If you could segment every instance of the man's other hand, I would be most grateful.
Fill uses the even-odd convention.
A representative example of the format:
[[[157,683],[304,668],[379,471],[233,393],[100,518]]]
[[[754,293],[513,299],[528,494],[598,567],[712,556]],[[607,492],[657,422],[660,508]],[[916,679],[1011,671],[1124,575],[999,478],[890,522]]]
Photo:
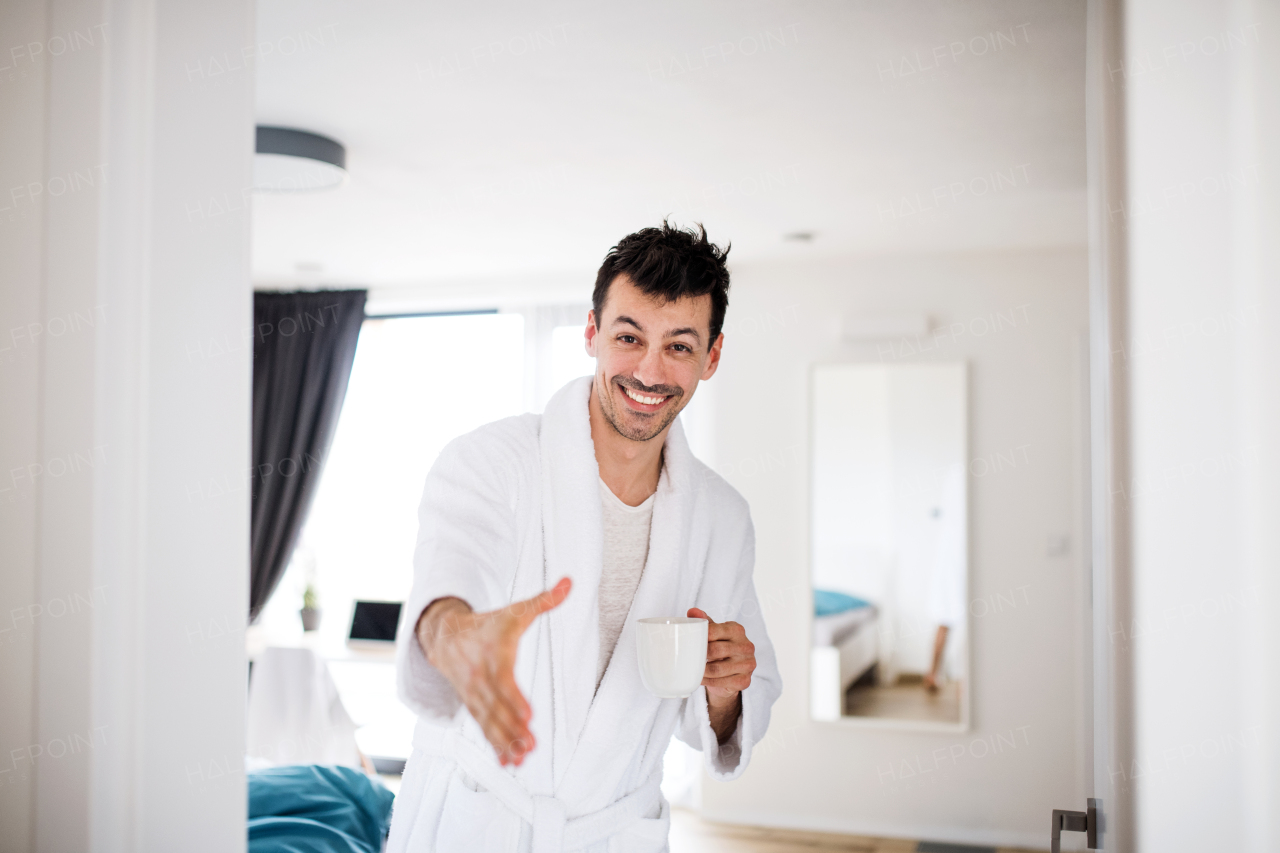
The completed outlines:
[[[422,613],[415,630],[420,645],[429,661],[446,677],[479,725],[495,750],[502,765],[521,764],[525,755],[533,749],[535,741],[528,725],[532,711],[516,683],[514,672],[518,644],[521,636],[537,617],[562,603],[570,591],[571,581],[566,576],[552,588],[532,598],[494,611],[475,614],[467,603],[455,597],[435,600]]]
[[[716,623],[706,612],[695,607],[687,611],[687,617],[708,619],[708,638],[707,661],[702,684],[706,689],[709,715],[712,726],[721,744],[732,734],[741,711],[740,693],[750,685],[756,664],[753,645],[746,636],[745,627],[735,622]]]

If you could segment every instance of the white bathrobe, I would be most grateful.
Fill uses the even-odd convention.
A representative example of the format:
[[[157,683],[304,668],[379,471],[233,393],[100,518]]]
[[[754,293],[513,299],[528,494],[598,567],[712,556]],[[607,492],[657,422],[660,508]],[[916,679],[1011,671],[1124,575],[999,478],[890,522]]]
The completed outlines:
[[[602,512],[588,410],[589,376],[561,388],[541,416],[529,414],[491,423],[449,444],[426,478],[412,592],[399,628],[397,659],[399,696],[419,717],[412,751],[395,805],[388,849],[391,853],[509,851],[661,851],[667,848],[669,809],[659,790],[663,758],[673,733],[703,753],[712,778],[730,781],[745,770],[753,745],[764,736],[781,683],[752,582],[754,535],[747,504],[731,486],[691,455],[678,418],[667,437],[653,515],[649,555],[630,613],[597,693],[598,594],[603,548]],[[519,768],[504,768],[449,682],[425,659],[413,631],[425,606],[439,597],[457,596],[482,612],[539,594],[565,575],[574,581],[565,603],[536,620],[520,641],[515,678],[532,707],[531,729],[538,743]],[[682,616],[695,605],[718,621],[740,621],[755,646],[757,667],[742,700],[742,715],[730,740],[720,747],[709,723],[705,688],[683,700],[658,698],[644,689],[637,670],[635,619],[653,616]]]

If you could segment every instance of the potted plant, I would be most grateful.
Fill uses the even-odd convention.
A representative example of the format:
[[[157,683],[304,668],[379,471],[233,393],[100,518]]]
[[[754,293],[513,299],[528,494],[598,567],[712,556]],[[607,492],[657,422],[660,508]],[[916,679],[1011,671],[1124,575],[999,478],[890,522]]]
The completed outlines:
[[[308,632],[318,630],[322,613],[318,606],[318,596],[313,582],[308,582],[303,593],[303,606],[300,612],[304,630]]]

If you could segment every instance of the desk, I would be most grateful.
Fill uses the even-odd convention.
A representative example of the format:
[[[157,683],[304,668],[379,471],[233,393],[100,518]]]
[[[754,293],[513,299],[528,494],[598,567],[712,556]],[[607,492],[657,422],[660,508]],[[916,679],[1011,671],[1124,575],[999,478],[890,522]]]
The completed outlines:
[[[246,628],[246,652],[251,663],[267,646],[290,648],[308,648],[324,661],[337,661],[394,664],[395,648],[394,643],[382,643],[374,641],[354,641],[350,645],[343,637],[324,632],[280,631],[269,632],[257,625]]]

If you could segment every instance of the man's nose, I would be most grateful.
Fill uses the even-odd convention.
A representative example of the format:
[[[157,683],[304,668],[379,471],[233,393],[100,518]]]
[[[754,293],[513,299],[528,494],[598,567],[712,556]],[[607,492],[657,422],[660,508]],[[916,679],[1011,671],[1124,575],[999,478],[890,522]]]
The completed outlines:
[[[633,377],[638,381],[647,386],[652,387],[663,384],[663,377],[661,358],[661,346],[647,348],[633,372]]]

